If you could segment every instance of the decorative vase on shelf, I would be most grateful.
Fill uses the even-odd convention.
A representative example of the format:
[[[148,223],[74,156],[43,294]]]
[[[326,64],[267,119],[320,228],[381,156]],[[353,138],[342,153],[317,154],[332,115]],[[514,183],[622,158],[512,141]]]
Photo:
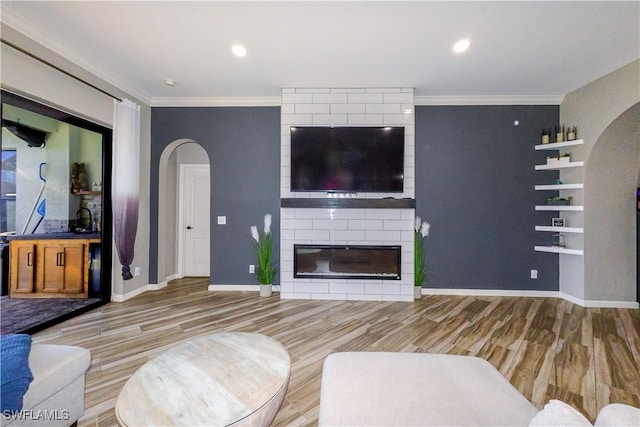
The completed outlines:
[[[259,285],[260,289],[260,297],[270,297],[272,294],[272,284],[261,284]]]

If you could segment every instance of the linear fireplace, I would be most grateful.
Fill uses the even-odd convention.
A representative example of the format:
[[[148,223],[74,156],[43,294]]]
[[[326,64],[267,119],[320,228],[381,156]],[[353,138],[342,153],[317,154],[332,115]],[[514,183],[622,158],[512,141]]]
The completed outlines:
[[[367,279],[400,280],[401,268],[401,246],[353,245],[322,245],[294,244],[294,278],[328,278],[351,279]]]

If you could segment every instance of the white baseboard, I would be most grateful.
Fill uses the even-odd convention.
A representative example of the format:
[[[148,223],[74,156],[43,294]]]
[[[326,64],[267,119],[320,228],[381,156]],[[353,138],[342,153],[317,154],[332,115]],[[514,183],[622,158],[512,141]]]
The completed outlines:
[[[147,289],[150,290],[159,290],[167,286],[169,280],[156,284],[151,284],[147,285]]]
[[[422,288],[421,295],[445,295],[468,296],[487,296],[510,297],[535,297],[560,298],[581,306],[589,308],[609,308],[640,309],[639,302],[583,300],[559,291],[508,290],[472,289]],[[158,284],[150,284],[143,286],[125,294],[112,294],[112,302],[123,302],[143,293],[148,290],[158,290],[167,286],[168,282],[178,277],[168,276],[167,280]],[[244,291],[259,292],[259,284],[253,285],[208,285],[208,291]],[[280,292],[280,285],[273,285],[273,292]],[[291,299],[290,295],[284,296],[284,298]]]
[[[640,304],[638,302],[618,301],[584,300],[580,299],[572,296],[563,292],[559,292],[561,298],[581,306],[589,308],[615,308],[636,309],[640,308]]]
[[[145,285],[130,292],[123,294],[113,294],[112,292],[111,301],[114,302],[123,302],[143,293],[148,290],[150,285]]]
[[[259,292],[260,289],[258,284],[254,285],[211,285],[207,286],[209,291],[252,291]],[[280,285],[272,285],[272,291],[276,292],[280,292]]]
[[[559,292],[555,291],[543,291],[521,290],[502,290],[480,289],[457,289],[435,288],[422,288],[422,295],[448,295],[471,296],[490,296],[513,297],[553,297],[560,298]]]
[[[591,308],[615,308],[636,309],[640,308],[639,302],[615,301],[606,301],[584,300],[580,299],[559,291],[543,291],[521,290],[497,290],[475,289],[422,288],[422,295],[447,295],[470,296],[491,296],[514,297],[547,297],[560,298],[581,306]]]

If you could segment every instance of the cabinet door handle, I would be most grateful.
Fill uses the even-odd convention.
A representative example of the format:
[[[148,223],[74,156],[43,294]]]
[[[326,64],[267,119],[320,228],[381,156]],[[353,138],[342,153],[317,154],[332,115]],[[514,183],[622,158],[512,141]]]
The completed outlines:
[[[64,252],[60,252],[58,253],[59,259],[59,266],[64,266]]]
[[[28,252],[27,255],[27,266],[32,266],[32,261],[33,254],[32,252]]]

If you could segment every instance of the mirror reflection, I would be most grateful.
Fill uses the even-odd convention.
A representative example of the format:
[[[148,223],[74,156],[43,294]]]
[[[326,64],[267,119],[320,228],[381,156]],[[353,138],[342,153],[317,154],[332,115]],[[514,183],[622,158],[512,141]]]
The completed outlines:
[[[109,237],[111,228],[102,229],[102,218],[109,225],[109,207],[104,205],[102,180],[110,176],[108,169],[104,171],[106,145],[110,144],[110,132],[104,128],[3,91],[2,108],[0,207],[0,242],[2,295],[0,299],[2,333],[31,333],[106,302],[111,297],[108,285],[110,281]]]
[[[99,232],[101,228],[102,146],[102,135],[97,133],[4,103],[2,115],[2,198],[0,232],[2,236],[70,232]]]

